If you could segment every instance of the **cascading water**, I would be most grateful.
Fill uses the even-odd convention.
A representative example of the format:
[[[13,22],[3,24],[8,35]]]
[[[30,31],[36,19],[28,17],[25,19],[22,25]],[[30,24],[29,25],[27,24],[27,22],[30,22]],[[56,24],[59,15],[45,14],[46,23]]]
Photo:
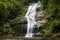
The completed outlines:
[[[40,8],[40,0],[38,3],[34,3],[28,7],[27,13],[26,13],[25,17],[27,20],[27,32],[26,37],[32,37],[33,33],[32,33],[34,25],[36,25],[35,17],[36,15],[36,10],[39,6]]]

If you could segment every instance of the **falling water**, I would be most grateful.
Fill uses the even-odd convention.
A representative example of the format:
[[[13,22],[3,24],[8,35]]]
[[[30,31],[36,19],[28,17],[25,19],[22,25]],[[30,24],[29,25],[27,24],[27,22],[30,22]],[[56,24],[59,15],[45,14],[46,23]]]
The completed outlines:
[[[26,13],[25,17],[27,20],[27,32],[26,37],[32,37],[33,33],[32,33],[34,25],[36,25],[35,16],[36,18],[36,10],[39,6],[40,8],[40,0],[38,3],[34,3],[28,7],[27,13]]]

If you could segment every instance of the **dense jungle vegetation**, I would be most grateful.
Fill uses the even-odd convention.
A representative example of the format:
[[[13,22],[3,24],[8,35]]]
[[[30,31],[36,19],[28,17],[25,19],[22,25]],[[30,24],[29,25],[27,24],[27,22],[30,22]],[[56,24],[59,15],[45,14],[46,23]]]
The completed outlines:
[[[24,16],[26,12],[29,5],[29,3],[37,2],[37,0],[0,0],[0,36],[8,35],[9,37],[9,35],[12,36],[19,36],[26,33],[26,21],[24,20]],[[47,20],[47,22],[41,26],[39,31],[43,33],[45,35],[49,35],[53,34],[60,33],[60,0],[40,0],[41,2],[41,6],[42,4],[41,8],[42,12],[44,9],[46,12],[46,16],[43,18]],[[25,28],[25,29],[24,30],[24,28]]]

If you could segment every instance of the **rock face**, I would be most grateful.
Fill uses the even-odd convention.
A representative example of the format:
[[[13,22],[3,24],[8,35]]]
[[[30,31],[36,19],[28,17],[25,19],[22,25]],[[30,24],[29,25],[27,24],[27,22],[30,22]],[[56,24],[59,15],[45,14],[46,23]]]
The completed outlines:
[[[43,24],[47,22],[48,21],[44,19],[45,15],[45,12],[43,11],[37,11],[36,22],[36,24],[37,28],[35,28],[39,30],[39,27],[43,25]],[[35,29],[35,31],[36,31],[36,30]]]
[[[38,11],[37,14],[37,19],[36,17],[37,23],[37,27],[39,27],[45,23],[46,23],[46,20],[44,19],[45,15],[46,15],[44,11]]]

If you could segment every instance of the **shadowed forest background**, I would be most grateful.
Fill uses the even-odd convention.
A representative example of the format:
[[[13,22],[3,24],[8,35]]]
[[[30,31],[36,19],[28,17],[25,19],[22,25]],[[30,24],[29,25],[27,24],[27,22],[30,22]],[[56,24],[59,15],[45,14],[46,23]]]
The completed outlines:
[[[28,7],[30,3],[33,3],[38,1],[36,0],[0,0],[0,36],[6,36],[4,35],[9,36],[21,36],[25,34],[26,34],[26,23],[27,23],[25,19],[24,21],[24,16],[26,13]],[[42,34],[46,36],[55,34],[60,35],[60,0],[40,0],[41,2],[41,9],[40,7],[41,10],[46,12],[46,16],[43,18],[47,20],[47,22],[40,27],[39,26],[39,30],[34,30],[37,31],[41,31],[39,32],[44,33]],[[38,20],[38,19],[37,18],[37,20]]]

